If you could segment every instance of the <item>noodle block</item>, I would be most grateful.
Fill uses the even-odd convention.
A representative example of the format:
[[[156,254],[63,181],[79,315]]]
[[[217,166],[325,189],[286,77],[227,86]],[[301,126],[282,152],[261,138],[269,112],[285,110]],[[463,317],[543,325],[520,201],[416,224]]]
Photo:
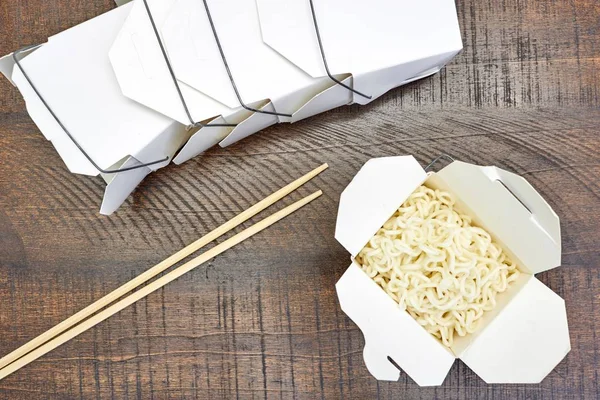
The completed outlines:
[[[460,358],[488,383],[536,383],[545,377],[571,349],[564,301],[533,275],[560,265],[560,227],[558,217],[538,193],[521,177],[495,167],[483,167],[456,161],[436,173],[426,173],[412,156],[373,159],[366,163],[341,196],[335,237],[352,255],[352,264],[336,285],[342,309],[361,329],[365,337],[364,357],[369,371],[379,380],[398,380],[398,366],[420,385],[429,386],[442,383],[455,358]]]
[[[486,311],[490,311],[496,307],[496,295],[505,291],[520,276],[517,266],[492,239],[489,233],[471,224],[471,218],[455,208],[456,199],[449,193],[420,185],[385,223],[355,258],[362,269],[423,327],[449,348],[453,345],[454,335],[464,336],[475,331],[480,320]]]

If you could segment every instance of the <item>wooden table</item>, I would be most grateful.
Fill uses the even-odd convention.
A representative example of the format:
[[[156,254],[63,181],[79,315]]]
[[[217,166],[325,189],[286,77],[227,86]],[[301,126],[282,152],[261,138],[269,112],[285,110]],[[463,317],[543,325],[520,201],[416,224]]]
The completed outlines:
[[[207,398],[332,399],[336,398],[443,399],[597,399],[600,352],[600,133],[600,4],[595,0],[458,0],[458,11],[465,48],[461,54],[439,74],[393,91],[367,106],[347,106],[293,125],[275,126],[228,149],[216,149],[181,166],[171,166],[149,176],[118,212],[108,218],[97,213],[105,185],[100,179],[69,174],[55,151],[30,120],[19,92],[0,79],[0,355],[8,352],[138,274],[289,181],[325,161],[332,168],[293,197],[297,199],[320,186],[326,194],[311,206],[145,299],[0,382],[0,399],[126,399]],[[487,385],[459,360],[440,388],[420,388],[403,373],[399,382],[377,382],[368,374],[362,358],[363,336],[340,309],[333,286],[349,264],[349,255],[333,238],[338,196],[362,164],[371,157],[414,154],[423,165],[442,152],[468,162],[499,166],[525,176],[555,209],[562,221],[563,267],[539,275],[541,280],[566,300],[573,350],[540,385]],[[113,8],[112,0],[1,1],[0,6],[0,55],[33,43]]]

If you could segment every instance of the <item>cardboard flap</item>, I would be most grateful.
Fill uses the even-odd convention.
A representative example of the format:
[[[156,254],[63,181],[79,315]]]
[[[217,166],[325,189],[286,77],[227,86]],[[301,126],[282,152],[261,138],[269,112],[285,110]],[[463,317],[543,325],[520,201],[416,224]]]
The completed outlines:
[[[233,127],[219,126],[204,126],[196,130],[181,149],[173,160],[174,163],[179,165],[200,154],[219,143],[221,141],[232,131]],[[224,118],[220,117],[207,122],[205,124],[226,124],[227,122]]]
[[[325,112],[338,107],[352,103],[352,92],[344,87],[333,82],[331,82],[326,89],[325,89],[305,102],[293,115],[288,121],[284,118],[280,118],[284,122],[296,122],[323,112]],[[344,84],[352,88],[353,83],[352,76],[344,78],[337,78]]]
[[[364,74],[449,53],[455,54],[463,48],[454,0],[427,0],[413,1],[379,0],[364,1],[356,0],[313,1],[320,34],[331,74],[349,73],[353,75],[355,88],[364,93],[370,94],[372,81],[363,81]],[[309,1],[257,0],[263,40],[274,49],[313,77],[326,76],[317,38]],[[384,86],[395,87],[408,78],[388,74],[377,81]],[[363,96],[354,95],[355,102],[369,102]]]
[[[15,84],[12,79],[13,69],[15,65],[14,61],[12,57],[12,53],[11,53],[0,58],[0,71],[13,86],[15,86]]]
[[[106,188],[101,207],[100,214],[106,215],[110,215],[115,212],[140,183],[152,170],[146,167],[143,167],[123,173],[113,174],[111,179]],[[139,165],[139,161],[132,157],[130,157],[120,166],[124,168],[132,166]]]
[[[124,95],[144,105],[185,125],[190,125],[190,120],[182,103],[165,61],[145,7],[143,1],[137,1],[132,4],[131,10],[109,51],[109,58],[118,82]],[[229,114],[232,109],[185,84],[180,81],[179,85],[184,99],[194,122],[201,121]],[[175,0],[147,0],[157,27],[160,28],[166,19]]]
[[[427,176],[420,164],[411,156],[400,156],[370,159],[361,169],[346,188],[341,195],[336,225],[335,238],[355,257],[376,232],[419,185],[424,182]]]
[[[455,161],[430,178],[438,185],[444,186],[459,199],[459,204],[467,208],[463,211],[474,217],[474,222],[494,235],[501,245],[519,263],[519,267],[533,274],[559,266],[561,262],[561,249],[559,219],[550,207],[525,179],[495,167],[482,167]]]
[[[163,148],[152,148],[148,145],[165,133],[183,127],[174,121],[124,97],[116,81],[106,54],[132,5],[125,5],[71,28],[52,37],[49,41],[20,61],[23,68],[47,103],[78,143],[98,166],[105,169],[127,156],[134,156],[141,162],[149,162],[167,157]],[[13,79],[23,94],[29,113],[47,139],[52,142],[71,172],[97,176],[99,172],[77,147],[53,117],[18,68],[13,71]]]
[[[313,78],[295,66],[263,42],[261,35],[255,0],[230,0],[225,2],[215,1],[207,2],[219,41],[241,99],[247,104],[269,98],[279,113],[292,114],[300,108],[306,97],[313,97],[332,84],[329,78]],[[238,107],[240,102],[233,88],[218,47],[203,2],[195,0],[176,0],[161,29],[165,44],[178,79],[199,91],[232,108]]]
[[[218,144],[222,147],[227,147],[271,125],[278,123],[278,119],[275,115],[253,112],[247,118],[237,124],[237,125],[226,138]],[[272,103],[268,102],[267,104],[258,109],[263,110],[274,112],[275,110]]]
[[[502,311],[483,331],[479,336],[465,351],[460,357],[472,370],[488,383],[538,383],[563,359],[570,349],[570,343],[565,305],[565,301],[533,276]]]
[[[398,304],[392,299],[370,278],[363,272],[358,264],[353,263],[335,285],[342,310],[359,326],[365,338],[364,359],[369,372],[377,379],[394,381],[399,379],[399,370],[388,360],[388,356],[420,386],[441,385],[455,359],[451,352],[445,348],[432,336],[427,332],[407,313],[399,308]]]
[[[558,250],[556,265],[560,265],[561,253],[561,235],[559,218],[551,207],[526,179],[511,172],[495,167],[486,167],[484,172],[492,179],[501,182],[512,194],[522,202],[525,207],[529,209],[533,216],[534,221],[547,233],[556,245],[556,250]],[[542,272],[542,270],[535,270],[534,273]]]

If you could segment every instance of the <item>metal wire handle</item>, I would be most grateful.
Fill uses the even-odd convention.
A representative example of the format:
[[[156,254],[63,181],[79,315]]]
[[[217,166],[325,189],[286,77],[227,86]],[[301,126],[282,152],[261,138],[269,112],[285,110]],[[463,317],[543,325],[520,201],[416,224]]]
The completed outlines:
[[[372,99],[372,96],[364,94],[357,90],[345,84],[334,77],[331,73],[329,69],[321,37],[320,32],[317,21],[316,14],[313,3],[313,0],[309,0],[312,16],[313,21],[318,42],[324,66],[327,74],[329,78],[337,84],[356,94],[357,94],[367,99]]]
[[[58,117],[41,94],[28,75],[20,62],[18,57],[21,53],[40,46],[41,45],[30,45],[22,48],[14,52],[12,55],[13,60],[25,78],[40,100],[55,120],[77,148],[78,148],[88,161],[102,174],[112,174],[129,171],[165,162],[169,160],[169,155],[162,159],[129,167],[124,168],[107,170],[100,167],[82,147],[73,136]]]
[[[445,159],[451,161],[449,162],[454,162],[455,160],[450,155],[446,154],[441,154],[429,163],[424,169],[426,172],[432,167],[439,161],[442,159]]]
[[[187,116],[190,121],[188,128],[205,127],[236,127],[238,124],[220,123],[210,124],[205,124],[201,122],[195,122],[191,115],[177,79],[163,43],[161,39],[156,25],[148,4],[147,0],[143,0],[144,4],[156,38],[162,54],[169,71],[171,78],[176,89],[181,102]]]
[[[516,193],[512,191],[510,187],[505,184],[501,179],[496,179],[495,181],[500,183],[530,214],[534,214],[532,210],[524,203]],[[434,159],[425,169],[426,172],[436,163],[443,158],[444,158],[452,162],[456,161],[450,156],[446,154],[441,154],[441,155]]]
[[[242,107],[247,110],[260,113],[278,116],[290,117],[294,116],[292,114],[280,113],[273,111],[260,110],[247,106],[243,101],[236,85],[232,74],[227,61],[214,24],[207,2],[207,0],[203,0],[207,16],[209,20],[213,34],[221,56],[224,65],[237,98]]]

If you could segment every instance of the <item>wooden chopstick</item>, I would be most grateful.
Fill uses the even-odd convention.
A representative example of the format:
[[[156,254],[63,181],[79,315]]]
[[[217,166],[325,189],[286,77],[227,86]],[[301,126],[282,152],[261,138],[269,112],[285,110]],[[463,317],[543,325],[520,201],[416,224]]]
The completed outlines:
[[[119,301],[102,311],[59,335],[0,370],[0,380],[40,357],[64,343],[89,329],[132,304],[169,283],[227,250],[261,231],[294,212],[320,196],[322,192],[320,190],[304,198],[262,220],[193,259]]]
[[[209,233],[161,262],[98,300],[12,352],[0,359],[0,369],[5,367],[47,341],[75,325],[139,286],[172,266],[255,215],[281,199],[307,182],[329,167],[324,164],[275,192]]]

